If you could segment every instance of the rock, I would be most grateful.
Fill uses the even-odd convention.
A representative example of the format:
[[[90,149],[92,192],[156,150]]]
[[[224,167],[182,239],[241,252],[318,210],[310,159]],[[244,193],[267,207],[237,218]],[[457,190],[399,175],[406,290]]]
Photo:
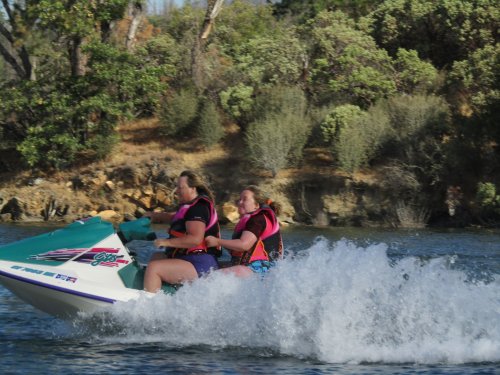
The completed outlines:
[[[0,222],[8,222],[12,221],[12,217],[10,213],[3,213],[5,214],[0,214]]]
[[[125,213],[123,217],[124,221],[131,221],[136,220],[136,218],[133,214],[129,213]]]
[[[154,194],[154,192],[152,188],[150,187],[145,187],[143,190],[144,195],[151,196],[155,195]]]
[[[113,183],[114,182],[109,180],[105,182],[105,188],[110,191],[113,191],[115,188],[115,184]]]
[[[113,210],[105,210],[98,213],[97,212],[97,216],[99,216],[103,219],[101,220],[108,221],[114,223],[120,222],[124,220],[123,219],[122,215]]]
[[[143,205],[146,209],[150,209],[152,206],[152,202],[153,198],[151,196],[147,196],[145,197],[141,197],[143,198],[139,199],[139,203]]]
[[[238,222],[240,216],[238,212],[238,209],[234,204],[227,202],[222,205],[220,219],[222,219],[222,221],[226,220],[232,223],[234,223]]]
[[[158,190],[156,194],[156,199],[157,201],[160,205],[169,206],[173,203],[172,202],[171,195],[162,190]]]
[[[14,197],[11,199],[2,207],[1,214],[10,214],[12,220],[22,220],[24,216],[24,211],[25,203],[18,198]]]

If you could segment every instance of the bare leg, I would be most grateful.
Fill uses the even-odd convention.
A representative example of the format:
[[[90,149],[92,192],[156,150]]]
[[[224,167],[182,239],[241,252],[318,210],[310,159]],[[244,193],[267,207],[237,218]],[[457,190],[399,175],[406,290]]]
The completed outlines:
[[[160,290],[162,282],[168,282],[166,283],[176,284],[197,279],[198,275],[193,265],[189,262],[179,259],[161,259],[157,260],[154,260],[149,263],[146,269],[144,280],[144,290],[151,292],[156,292]]]
[[[250,276],[254,273],[253,272],[249,267],[241,265],[238,265],[229,267],[225,268],[219,270],[226,274],[234,274],[235,276],[245,278]]]

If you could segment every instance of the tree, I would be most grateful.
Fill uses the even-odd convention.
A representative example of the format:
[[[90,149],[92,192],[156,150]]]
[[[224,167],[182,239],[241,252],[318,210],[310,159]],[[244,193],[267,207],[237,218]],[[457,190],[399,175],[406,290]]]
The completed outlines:
[[[253,120],[250,116],[250,110],[253,104],[254,94],[259,91],[277,85],[295,85],[301,83],[306,57],[306,51],[299,39],[294,28],[286,29],[278,29],[276,33],[268,35],[258,35],[241,44],[238,53],[234,56],[233,65],[226,71],[224,76],[232,79],[231,85],[220,93],[221,101],[224,109],[244,125]]]
[[[131,0],[118,0],[95,2],[83,0],[41,0],[34,8],[34,13],[39,20],[40,26],[53,31],[58,37],[61,40],[67,44],[70,58],[71,74],[74,76],[84,76],[86,69],[87,56],[83,53],[82,48],[88,41],[88,39],[101,33],[101,40],[106,40],[108,34],[111,27],[111,23],[122,18]],[[141,1],[133,1],[133,9],[140,8]]]
[[[224,0],[207,0],[207,7],[204,19],[198,36],[195,40],[192,51],[192,77],[196,87],[202,92],[204,88],[203,80],[204,73],[202,68],[203,64],[202,63],[205,44],[207,39],[210,34],[216,18],[221,11]]]
[[[468,117],[472,116],[479,117],[483,116],[488,117],[493,120],[497,109],[500,105],[500,44],[486,46],[471,53],[469,57],[465,60],[455,62],[449,76],[449,80],[453,90],[458,93],[462,108],[461,113]]]
[[[438,72],[432,64],[423,61],[419,59],[417,51],[413,50],[406,50],[401,48],[397,51],[394,63],[396,71],[396,80],[397,90],[399,93],[414,94],[425,94],[436,89],[436,83],[438,75]]]
[[[476,0],[472,1],[454,0],[441,0],[437,1],[419,0],[384,1],[367,18],[371,30],[371,34],[379,44],[388,50],[393,57],[399,48],[412,49],[417,51],[423,60],[429,60],[439,69],[449,67],[454,61],[466,59],[472,50],[496,43],[499,17],[498,1],[494,0]]]
[[[307,0],[283,0],[274,3],[275,14],[282,17],[290,14],[304,20],[315,17],[319,13],[324,10],[340,10],[353,17],[356,18],[366,14],[375,8],[380,3],[384,0],[321,0],[317,1]]]
[[[0,13],[6,14],[6,18],[0,18],[0,34],[3,38],[0,38],[0,53],[4,59],[12,68],[18,77],[25,80],[34,79],[35,77],[33,70],[29,48],[31,34],[36,27],[36,17],[32,17],[30,6],[19,1],[13,2],[6,0],[2,0],[0,9]]]
[[[393,79],[394,72],[391,59],[384,50],[378,48],[375,42],[371,37],[356,29],[353,21],[341,12],[328,12],[324,11],[308,23],[308,32],[303,37],[309,40],[311,50],[310,55],[310,87],[313,87],[317,102],[326,104],[331,103],[339,104],[350,103],[365,108],[379,99],[392,95],[396,89]]]

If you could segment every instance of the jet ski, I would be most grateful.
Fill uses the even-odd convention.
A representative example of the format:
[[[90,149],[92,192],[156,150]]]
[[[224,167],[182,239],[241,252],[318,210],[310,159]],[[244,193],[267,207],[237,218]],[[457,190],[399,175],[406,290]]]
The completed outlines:
[[[91,312],[119,301],[127,301],[138,298],[141,294],[153,295],[142,290],[145,264],[139,262],[136,255],[127,248],[126,244],[134,240],[152,240],[157,236],[150,229],[150,218],[145,218],[123,223],[115,230],[114,226],[97,216],[87,220],[76,221],[61,229],[19,241],[0,247],[0,283],[21,299],[38,309],[54,316],[65,319],[74,317],[80,312]],[[163,291],[167,293],[174,293],[177,286],[164,284]]]

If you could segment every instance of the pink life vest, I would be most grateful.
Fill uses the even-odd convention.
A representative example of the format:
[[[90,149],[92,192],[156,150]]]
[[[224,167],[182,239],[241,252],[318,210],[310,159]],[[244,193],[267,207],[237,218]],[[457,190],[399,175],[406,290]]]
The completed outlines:
[[[231,251],[232,263],[246,265],[254,261],[259,260],[274,261],[282,257],[282,243],[279,223],[273,210],[269,207],[264,205],[252,213],[246,214],[239,221],[234,230],[233,239],[240,238],[249,220],[256,215],[263,214],[266,224],[266,226],[264,230],[253,247],[248,251],[242,253]]]
[[[204,237],[211,235],[216,237],[220,237],[220,231],[218,223],[218,216],[212,201],[205,196],[200,195],[192,201],[181,206],[172,218],[172,223],[168,233],[169,233],[170,237],[181,237],[186,235],[185,217],[189,209],[197,204],[201,199],[209,204],[210,216],[210,220],[205,229]],[[196,246],[187,249],[175,248],[172,253],[172,258],[179,254],[183,255],[185,254],[201,252],[209,253],[216,256],[221,256],[221,248],[207,248],[205,241],[204,239],[202,242]]]

